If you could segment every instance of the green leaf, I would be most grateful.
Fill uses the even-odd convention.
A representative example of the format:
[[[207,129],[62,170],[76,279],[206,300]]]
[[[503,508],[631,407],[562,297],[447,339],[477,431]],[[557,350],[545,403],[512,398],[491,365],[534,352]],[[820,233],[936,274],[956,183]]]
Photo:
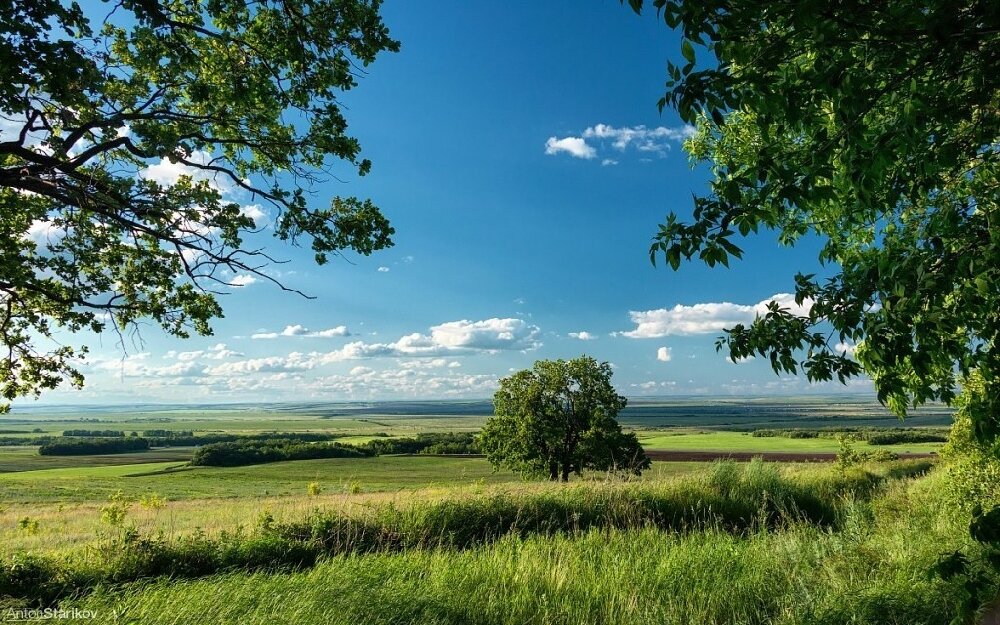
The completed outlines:
[[[690,42],[686,39],[682,41],[681,47],[681,51],[684,58],[690,63],[694,63],[695,59],[695,54],[694,49]]]

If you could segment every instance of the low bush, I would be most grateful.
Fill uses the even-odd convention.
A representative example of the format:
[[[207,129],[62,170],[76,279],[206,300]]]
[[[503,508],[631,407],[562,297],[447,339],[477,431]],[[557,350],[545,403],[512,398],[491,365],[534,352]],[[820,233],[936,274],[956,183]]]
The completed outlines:
[[[915,430],[899,430],[888,432],[879,432],[871,434],[866,440],[872,445],[885,445],[939,442],[943,443],[948,441],[948,432],[943,432]]]
[[[124,431],[112,430],[100,430],[78,429],[64,430],[61,436],[68,437],[101,437],[105,438],[112,437],[121,437],[125,436]]]

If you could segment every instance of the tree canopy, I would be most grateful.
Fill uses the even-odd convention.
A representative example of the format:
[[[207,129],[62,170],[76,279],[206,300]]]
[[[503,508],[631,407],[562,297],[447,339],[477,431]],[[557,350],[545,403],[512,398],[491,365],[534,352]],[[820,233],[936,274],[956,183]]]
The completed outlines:
[[[365,175],[372,164],[361,157],[359,141],[348,135],[339,95],[355,87],[359,78],[381,52],[399,50],[379,15],[381,0],[129,0],[90,4],[88,16],[77,3],[54,0],[17,0],[0,4],[0,334],[8,354],[0,360],[0,393],[6,400],[52,388],[68,377],[77,386],[84,381],[74,363],[85,351],[51,341],[55,328],[122,331],[146,317],[176,336],[211,333],[210,321],[223,313],[216,296],[248,276],[278,282],[265,268],[276,259],[263,249],[247,244],[262,227],[254,219],[269,210],[273,235],[282,242],[310,244],[318,264],[347,249],[366,255],[391,245],[392,228],[375,204],[352,197],[334,197],[327,208],[311,206],[309,195],[315,184],[345,171]],[[174,175],[156,175],[157,167]]]
[[[902,416],[908,407],[932,400],[953,401],[960,378],[977,369],[996,416],[1000,405],[1000,220],[997,210],[1000,178],[1000,4],[986,0],[848,0],[837,3],[758,0],[654,0],[650,2],[668,26],[682,31],[681,64],[668,64],[667,89],[659,107],[672,107],[699,132],[686,146],[693,160],[712,167],[711,192],[695,199],[691,222],[671,213],[654,238],[649,256],[674,268],[695,257],[711,266],[742,256],[737,240],[763,229],[777,232],[780,242],[791,246],[807,235],[821,237],[824,276],[799,273],[794,277],[796,302],[808,306],[808,315],[796,315],[776,304],[749,326],[737,325],[718,342],[734,359],[757,355],[768,358],[776,372],[805,372],[810,380],[848,379],[863,372],[872,377],[880,400]],[[628,0],[634,11],[642,11],[644,0]],[[1000,427],[995,416],[989,431]]]
[[[488,419],[480,437],[480,447],[494,467],[504,466],[528,476],[546,476],[552,480],[568,481],[571,472],[579,475],[584,469],[638,473],[651,465],[635,435],[623,433],[615,417],[627,404],[626,398],[618,394],[611,383],[612,370],[609,363],[598,363],[594,358],[583,356],[572,360],[540,360],[529,370],[523,370],[500,380],[500,386],[494,397],[494,416]]]

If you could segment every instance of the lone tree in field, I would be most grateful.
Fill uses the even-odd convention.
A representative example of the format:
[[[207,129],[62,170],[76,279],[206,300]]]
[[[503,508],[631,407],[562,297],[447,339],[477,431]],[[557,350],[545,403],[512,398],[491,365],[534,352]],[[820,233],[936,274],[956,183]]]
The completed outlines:
[[[637,475],[651,465],[635,435],[623,433],[615,418],[628,401],[617,393],[611,383],[612,370],[608,363],[599,363],[591,357],[583,356],[572,360],[538,360],[531,370],[522,370],[502,380],[493,400],[495,415],[488,420],[480,437],[480,446],[494,467],[506,467],[525,475],[536,476],[545,475],[551,480],[568,481],[571,472],[579,475],[584,469],[630,472]]]
[[[88,16],[75,1],[15,0],[0,3],[0,339],[6,352],[0,359],[0,400],[41,393],[67,378],[77,386],[84,381],[73,362],[85,352],[51,340],[56,329],[123,332],[148,318],[173,335],[211,334],[209,322],[223,313],[216,295],[256,279],[277,282],[265,268],[274,260],[255,240],[266,214],[274,237],[286,243],[309,243],[319,264],[348,249],[365,255],[392,245],[393,228],[371,201],[336,197],[324,208],[310,205],[308,193],[322,179],[371,169],[356,139],[349,136],[339,100],[380,52],[399,50],[379,16],[380,0],[128,0],[88,3]]]
[[[712,266],[742,255],[737,239],[767,228],[788,246],[809,235],[825,242],[818,256],[828,276],[795,275],[796,302],[809,310],[801,316],[772,303],[768,312],[749,326],[734,326],[718,344],[738,360],[755,354],[768,359],[776,372],[805,372],[810,380],[848,379],[863,372],[872,377],[880,400],[902,416],[908,407],[932,400],[953,401],[959,379],[977,370],[983,381],[969,400],[985,418],[975,425],[976,436],[990,440],[1000,432],[1000,41],[1000,4],[992,0],[851,0],[829,3],[758,0],[627,0],[636,12],[650,3],[667,25],[683,32],[679,65],[668,64],[667,91],[659,107],[671,106],[699,132],[686,146],[694,161],[708,162],[714,174],[710,193],[696,199],[690,222],[670,214],[655,237],[650,254],[677,269],[683,260],[698,259]]]

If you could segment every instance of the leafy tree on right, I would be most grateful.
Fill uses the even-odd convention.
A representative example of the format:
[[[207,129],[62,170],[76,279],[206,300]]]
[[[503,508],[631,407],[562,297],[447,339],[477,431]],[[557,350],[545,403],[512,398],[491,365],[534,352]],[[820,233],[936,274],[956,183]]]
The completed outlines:
[[[974,386],[980,417],[972,427],[979,440],[992,440],[1000,430],[1000,355],[996,349],[1000,324],[1000,54],[1000,4],[993,1],[857,0],[836,3],[708,0],[652,0],[658,15],[682,33],[682,65],[668,64],[667,90],[659,105],[673,107],[699,131],[685,146],[694,160],[710,163],[713,174],[710,193],[694,200],[693,220],[687,224],[671,213],[656,235],[649,254],[677,269],[683,260],[699,259],[712,266],[743,254],[734,240],[765,229],[776,231],[784,244],[793,245],[805,235],[817,235],[826,241],[819,258],[833,276],[795,275],[796,302],[810,304],[808,315],[799,317],[773,303],[768,312],[751,324],[734,326],[716,344],[737,359],[756,354],[768,358],[775,372],[805,372],[810,381],[845,380],[864,372],[874,380],[879,399],[898,414],[930,400],[954,401],[959,382],[975,370],[983,382]],[[638,13],[644,0],[627,0]]]

